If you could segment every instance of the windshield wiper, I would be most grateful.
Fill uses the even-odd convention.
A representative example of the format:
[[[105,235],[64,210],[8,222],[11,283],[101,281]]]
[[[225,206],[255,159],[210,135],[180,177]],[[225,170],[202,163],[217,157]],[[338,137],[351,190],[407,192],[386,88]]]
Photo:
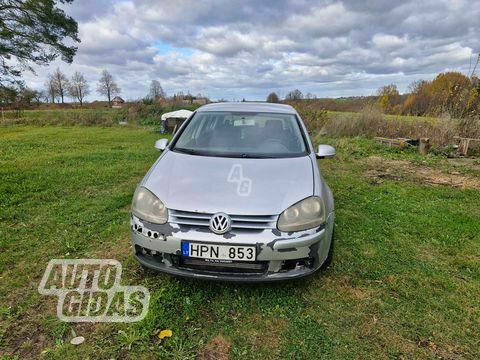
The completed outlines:
[[[277,158],[276,156],[260,154],[239,153],[235,153],[224,152],[220,153],[215,153],[214,156],[224,157],[239,158],[259,159],[261,159]]]
[[[276,158],[278,157],[270,155],[254,154],[242,154],[241,156],[242,158],[265,159],[269,159]]]
[[[266,159],[277,158],[277,156],[258,154],[241,153],[241,152],[236,153],[232,152],[218,152],[200,151],[191,149],[179,148],[176,147],[172,150],[182,153],[193,155],[209,156],[216,157],[242,158],[259,159]]]
[[[192,149],[178,148],[176,147],[172,150],[177,152],[184,153],[194,155],[199,155],[202,153],[200,152]]]

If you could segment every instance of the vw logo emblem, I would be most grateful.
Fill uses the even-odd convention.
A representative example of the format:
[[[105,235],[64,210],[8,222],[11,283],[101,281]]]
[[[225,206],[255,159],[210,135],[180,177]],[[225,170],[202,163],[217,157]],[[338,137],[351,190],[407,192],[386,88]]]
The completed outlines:
[[[223,213],[215,213],[211,218],[209,223],[209,227],[214,233],[219,234],[223,234],[231,230],[231,219],[227,214]]]

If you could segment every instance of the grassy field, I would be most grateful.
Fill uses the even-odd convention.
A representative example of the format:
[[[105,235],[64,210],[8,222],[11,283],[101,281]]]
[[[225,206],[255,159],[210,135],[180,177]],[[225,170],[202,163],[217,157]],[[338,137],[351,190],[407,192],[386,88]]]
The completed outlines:
[[[124,112],[120,109],[84,109],[57,109],[37,110],[3,111],[0,120],[0,124],[5,125],[33,125],[37,126],[52,125],[96,125],[98,124],[111,125],[120,121],[124,120]]]
[[[99,123],[107,123],[110,125],[119,121],[128,120],[128,109],[118,109],[102,108],[96,109],[78,108],[76,109],[60,109],[22,110],[21,112],[11,111],[3,111],[3,118],[0,116],[0,124],[3,122],[9,125],[13,123],[18,123],[28,125],[73,125],[77,124],[82,125],[95,125]],[[400,120],[410,122],[417,121],[420,119],[432,122],[438,121],[438,119],[433,117],[424,117],[393,115],[384,115],[387,120]],[[360,116],[359,112],[335,111],[326,111],[329,117],[334,119],[340,117],[354,119]],[[143,114],[140,114],[143,120],[149,120],[155,115],[159,115],[152,111],[153,106],[143,106]],[[179,105],[171,107],[160,108],[159,114],[179,108],[186,108],[192,110],[199,106],[191,105]]]
[[[336,229],[337,243],[333,266],[326,271],[300,281],[271,285],[236,285],[176,279],[163,275],[146,275],[133,258],[129,238],[129,206],[135,186],[158,156],[153,144],[159,135],[148,129],[117,127],[41,127],[13,126],[0,129],[0,355],[13,357],[78,358],[160,358],[171,359],[208,358],[212,359],[287,358],[307,359],[404,358],[478,359],[480,354],[480,165],[478,161],[453,162],[437,156],[420,157],[415,152],[384,148],[365,138],[315,139],[337,146],[338,158],[320,162],[324,175],[334,191],[337,213]],[[59,322],[55,314],[55,299],[37,294],[38,283],[50,258],[117,258],[124,267],[123,284],[147,286],[152,295],[149,314],[143,322],[131,324],[71,324]],[[73,330],[87,339],[77,347],[69,344]],[[171,338],[158,340],[157,331],[168,328],[174,332]]]
[[[187,109],[192,111],[200,106],[197,104],[161,104],[147,105],[139,103],[134,103],[119,109],[105,108],[47,109],[24,110],[18,111],[10,110],[1,112],[0,119],[0,125],[31,125],[35,126],[58,125],[68,126],[83,125],[91,126],[100,125],[109,126],[124,122],[136,125],[159,125],[161,114],[180,109]]]
[[[404,115],[398,115],[384,114],[385,119],[390,120],[405,121],[411,123],[419,120],[423,120],[429,122],[436,123],[439,119],[435,117],[423,117]],[[340,117],[354,119],[359,117],[362,115],[358,112],[336,111],[327,111],[327,116],[328,116],[334,119]]]

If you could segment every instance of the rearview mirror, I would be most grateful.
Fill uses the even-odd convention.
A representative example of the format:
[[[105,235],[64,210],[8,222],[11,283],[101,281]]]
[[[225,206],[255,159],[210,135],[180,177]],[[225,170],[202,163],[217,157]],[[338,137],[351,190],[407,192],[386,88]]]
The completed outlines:
[[[163,138],[156,141],[154,147],[159,150],[162,151],[166,148],[168,143],[168,139],[164,138]]]
[[[319,145],[318,148],[318,150],[316,154],[317,159],[321,159],[330,158],[334,157],[336,155],[336,151],[335,148],[329,145]]]

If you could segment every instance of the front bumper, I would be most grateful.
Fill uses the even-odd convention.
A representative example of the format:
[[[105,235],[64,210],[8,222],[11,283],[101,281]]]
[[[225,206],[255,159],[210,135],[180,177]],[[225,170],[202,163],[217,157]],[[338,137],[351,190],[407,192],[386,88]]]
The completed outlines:
[[[300,232],[290,233],[281,232],[276,229],[267,229],[256,231],[232,231],[223,235],[217,235],[205,228],[191,226],[187,227],[169,223],[162,225],[149,223],[131,215],[132,244],[135,251],[135,257],[144,267],[178,276],[214,280],[248,282],[277,281],[303,277],[313,273],[320,268],[327,256],[330,245],[334,219],[334,211],[328,216],[325,226]],[[209,243],[218,243],[236,245],[254,245],[257,249],[257,257],[255,262],[248,262],[225,264],[215,264],[204,262],[200,259],[193,261],[181,257],[181,240]]]

